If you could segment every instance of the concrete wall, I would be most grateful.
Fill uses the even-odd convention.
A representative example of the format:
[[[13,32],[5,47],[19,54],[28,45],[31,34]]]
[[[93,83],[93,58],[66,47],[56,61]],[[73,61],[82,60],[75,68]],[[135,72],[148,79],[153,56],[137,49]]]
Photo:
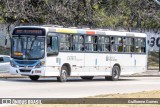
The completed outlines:
[[[9,35],[7,31],[7,25],[5,24],[0,24],[0,46],[5,46],[5,38],[7,38],[8,42],[7,43],[7,47],[10,47],[10,44]],[[11,31],[10,29],[10,33],[11,35],[13,28],[14,30],[14,25],[11,25],[10,27]]]

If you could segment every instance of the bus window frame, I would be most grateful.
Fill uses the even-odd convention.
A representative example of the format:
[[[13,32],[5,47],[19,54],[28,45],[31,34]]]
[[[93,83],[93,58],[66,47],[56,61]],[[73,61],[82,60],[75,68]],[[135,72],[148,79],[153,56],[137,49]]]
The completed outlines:
[[[59,52],[72,52],[72,48],[71,50],[61,50],[60,47],[60,43],[69,43],[67,42],[61,42],[60,34],[67,34],[71,36],[74,34],[68,33],[62,33],[56,32],[58,35],[59,40],[59,44],[58,49],[59,47]],[[72,44],[71,42],[70,45]],[[72,41],[73,41],[73,40],[72,39]],[[71,47],[70,46],[70,48],[71,48]]]
[[[98,53],[98,35],[84,35],[84,52],[87,53]],[[90,43],[86,43],[86,41],[85,41],[87,36],[91,36],[92,37],[93,36],[97,38],[97,43],[92,43],[94,42]],[[93,51],[87,50],[86,49],[86,44],[90,44],[97,45],[97,51]],[[93,50],[94,50],[94,46],[93,45]]]
[[[71,53],[72,52],[84,52],[85,50],[85,35],[81,34],[72,34],[72,47],[73,45],[73,36],[76,35],[80,37],[81,35],[83,38],[83,42],[81,43],[79,40],[79,38],[78,38],[78,42],[75,44],[82,44],[83,45],[83,50],[82,51],[80,50],[81,51],[73,50],[73,46],[72,49]]]
[[[58,56],[59,52],[60,52],[59,47],[60,46],[59,41],[59,35],[58,34],[60,33],[54,32],[48,32],[46,38],[46,44],[45,42],[46,46],[45,45],[46,49],[46,55],[47,57],[54,56]],[[58,44],[57,42],[58,49],[57,47],[58,51],[58,52],[53,53],[55,52],[51,53],[47,53],[47,47],[48,43],[47,38],[50,37],[57,37],[57,40]],[[50,33],[55,33],[56,35],[57,36],[52,36],[48,34]],[[51,41],[52,41],[52,40],[51,39]]]
[[[58,37],[58,54],[59,52],[63,52],[78,53],[102,53],[106,54],[104,53],[115,54],[143,54],[141,55],[146,54],[146,37],[140,37],[126,36],[122,36],[108,35],[97,35],[99,34],[95,35],[80,34],[68,33],[53,32],[48,32],[51,33],[56,33]],[[72,49],[68,51],[66,50],[60,50],[60,42],[61,44],[60,38],[60,34],[67,34],[73,37],[74,35],[83,36],[84,38],[83,44],[84,46],[84,50],[82,51],[77,51]],[[134,52],[124,52],[124,49],[123,50],[123,52],[113,52],[111,49],[112,44],[111,41],[111,37],[121,37],[124,42],[124,38],[133,38],[134,40]],[[86,35],[87,36],[93,36],[95,37],[96,35],[97,39],[97,44],[96,42],[97,46],[97,51],[86,51],[85,46],[86,42],[85,44]],[[109,52],[105,51],[98,51],[98,47],[99,43],[98,41],[99,37],[109,37],[110,41],[109,40],[110,44],[109,42],[110,47],[110,51]],[[135,48],[136,45],[135,42],[135,38],[141,38],[145,39],[145,52],[143,53],[139,53],[135,52],[136,50],[135,51],[136,46]],[[73,42],[73,41],[72,39],[71,46]],[[88,44],[94,44],[92,43],[87,43]],[[124,44],[123,45],[122,43],[123,47],[124,48]]]
[[[124,52],[124,48],[123,46],[123,51],[124,53],[128,53],[131,54],[136,53],[135,50],[135,38],[137,37],[129,36],[124,36],[123,39],[126,38],[133,38],[134,45],[133,43],[134,48],[134,52]],[[131,45],[125,45],[128,46],[133,46]],[[123,45],[124,47],[124,44]]]
[[[146,47],[147,49],[146,43],[147,45],[146,38],[147,37],[135,37],[134,39],[135,45],[134,43],[135,49],[135,54],[146,54],[147,52]],[[145,52],[139,52],[141,53],[137,52],[136,51],[136,39],[135,41],[136,38],[145,39],[144,42],[145,40],[145,47],[144,45],[145,49]],[[139,46],[139,45],[138,44],[138,46]]]
[[[110,35],[110,48],[111,52],[110,50],[111,53],[115,53],[118,54],[116,53],[121,54],[125,54],[123,47],[123,40],[125,36],[118,36]],[[115,52],[117,51],[112,51],[112,45],[113,45],[111,41],[112,36],[113,37],[118,37],[122,38],[122,52],[117,52],[119,51]],[[115,44],[115,41],[114,40],[114,44],[117,45],[119,44]]]
[[[108,37],[109,39],[109,43],[105,43],[105,41],[103,44],[99,44],[99,40],[97,44],[98,45],[109,45],[109,49],[110,47],[109,51],[96,51],[99,53],[111,53],[111,36],[109,35],[97,35],[98,39],[100,38],[98,37]]]

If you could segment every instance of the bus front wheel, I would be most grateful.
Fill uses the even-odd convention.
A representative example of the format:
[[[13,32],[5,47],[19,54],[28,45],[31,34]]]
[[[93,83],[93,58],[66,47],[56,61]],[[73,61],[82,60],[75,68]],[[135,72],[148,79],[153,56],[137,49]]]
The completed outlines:
[[[38,80],[40,76],[29,76],[29,78],[33,81],[37,81]]]
[[[115,65],[112,70],[112,75],[110,76],[106,76],[105,79],[108,80],[116,81],[119,80],[120,73],[120,69],[119,66]]]
[[[66,82],[67,80],[68,74],[68,70],[66,66],[64,66],[61,68],[61,72],[59,77],[57,77],[57,81],[62,82]]]

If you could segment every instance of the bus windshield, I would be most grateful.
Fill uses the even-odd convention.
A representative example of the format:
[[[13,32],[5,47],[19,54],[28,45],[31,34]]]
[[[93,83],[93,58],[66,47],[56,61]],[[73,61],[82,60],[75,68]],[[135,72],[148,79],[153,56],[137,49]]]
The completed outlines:
[[[12,47],[11,55],[13,58],[22,59],[40,59],[44,57],[45,53],[45,38],[43,37],[35,36],[31,36],[27,35],[29,36],[13,36],[12,38],[12,42],[11,49]]]

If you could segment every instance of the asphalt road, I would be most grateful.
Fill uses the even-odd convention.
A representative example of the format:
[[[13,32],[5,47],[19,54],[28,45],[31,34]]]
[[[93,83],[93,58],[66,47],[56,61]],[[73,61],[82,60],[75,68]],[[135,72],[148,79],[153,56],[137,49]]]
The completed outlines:
[[[1,78],[0,81],[0,97],[3,98],[75,98],[93,96],[103,94],[123,93],[128,93],[144,91],[156,90],[160,90],[160,77],[121,77],[119,81],[107,81],[103,78],[94,78],[94,80],[90,81],[83,80],[79,78],[78,79],[72,78],[69,79],[68,82],[64,83],[57,82],[55,78],[42,78],[38,81],[34,82],[27,78],[7,78],[9,79]]]

